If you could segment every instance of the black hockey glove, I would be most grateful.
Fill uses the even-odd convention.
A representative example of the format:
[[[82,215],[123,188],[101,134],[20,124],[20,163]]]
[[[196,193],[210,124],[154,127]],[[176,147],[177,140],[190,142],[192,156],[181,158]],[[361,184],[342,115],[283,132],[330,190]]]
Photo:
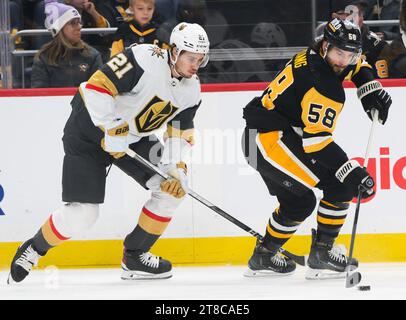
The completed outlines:
[[[388,116],[388,112],[392,102],[390,95],[383,89],[381,83],[375,80],[367,83],[358,88],[357,94],[362,104],[365,111],[368,115],[372,121],[372,109],[378,110],[379,114],[379,122],[384,125]]]
[[[361,190],[361,198],[364,199],[373,196],[374,192],[373,188],[375,183],[373,179],[366,170],[365,168],[360,167],[359,163],[355,160],[349,160],[340,167],[335,174],[338,180],[349,187],[352,190],[354,198],[358,196],[358,191]]]

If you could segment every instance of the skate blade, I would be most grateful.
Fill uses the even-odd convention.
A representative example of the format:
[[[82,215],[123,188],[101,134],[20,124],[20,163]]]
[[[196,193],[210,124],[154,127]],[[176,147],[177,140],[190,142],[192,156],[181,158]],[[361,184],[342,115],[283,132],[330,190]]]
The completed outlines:
[[[140,271],[132,271],[123,269],[122,271],[121,278],[123,280],[150,280],[167,279],[172,277],[172,271],[169,271],[165,273],[158,274],[154,274]]]
[[[305,279],[310,280],[319,280],[340,279],[345,279],[346,277],[346,272],[339,272],[323,269],[314,269],[308,268],[305,275]]]
[[[243,275],[246,277],[256,278],[265,277],[282,277],[291,275],[295,272],[294,271],[287,273],[279,273],[269,270],[253,270],[248,268],[244,273]]]

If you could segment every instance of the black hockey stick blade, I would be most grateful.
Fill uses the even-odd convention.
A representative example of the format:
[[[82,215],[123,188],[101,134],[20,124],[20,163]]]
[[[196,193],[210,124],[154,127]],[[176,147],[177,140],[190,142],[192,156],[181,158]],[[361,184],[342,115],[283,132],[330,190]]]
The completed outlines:
[[[355,286],[359,284],[362,278],[361,273],[356,271],[354,272],[348,272],[346,278],[346,288],[350,288]]]

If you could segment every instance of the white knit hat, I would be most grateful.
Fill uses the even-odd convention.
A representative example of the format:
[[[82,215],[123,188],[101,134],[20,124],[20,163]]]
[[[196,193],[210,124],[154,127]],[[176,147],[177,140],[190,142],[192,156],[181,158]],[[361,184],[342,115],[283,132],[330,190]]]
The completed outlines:
[[[45,13],[46,15],[45,26],[51,33],[54,38],[66,24],[70,21],[77,18],[81,19],[81,15],[79,13],[74,7],[60,3],[54,0],[45,0]]]

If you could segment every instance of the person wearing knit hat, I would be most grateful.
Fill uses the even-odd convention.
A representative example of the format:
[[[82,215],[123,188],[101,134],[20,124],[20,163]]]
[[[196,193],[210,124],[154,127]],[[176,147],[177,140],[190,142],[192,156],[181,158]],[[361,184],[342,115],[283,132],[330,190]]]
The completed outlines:
[[[74,7],[60,3],[54,0],[45,0],[45,15],[46,13],[45,27],[51,32],[53,37],[57,35],[67,23],[77,18],[80,24],[81,15]]]
[[[54,38],[49,42],[42,46],[34,60],[31,78],[31,87],[35,88],[52,87],[74,87],[87,80],[102,64],[101,56],[99,52],[84,42],[81,38],[81,15],[74,7],[60,3],[54,0],[45,0],[45,10],[46,16],[45,25]]]

